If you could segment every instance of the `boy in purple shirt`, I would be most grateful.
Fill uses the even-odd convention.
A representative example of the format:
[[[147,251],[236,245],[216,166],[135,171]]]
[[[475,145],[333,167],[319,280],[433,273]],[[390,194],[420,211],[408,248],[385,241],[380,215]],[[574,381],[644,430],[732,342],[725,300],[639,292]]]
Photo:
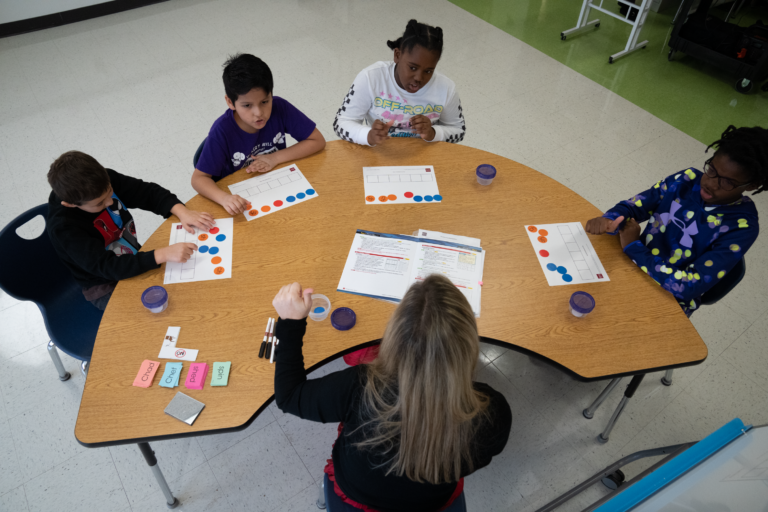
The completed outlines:
[[[261,59],[249,54],[237,54],[225,63],[223,75],[226,102],[229,108],[213,125],[206,140],[191,181],[193,188],[200,194],[221,205],[231,215],[242,213],[248,202],[239,196],[229,194],[218,187],[214,182],[243,168],[248,173],[269,171],[279,164],[300,159],[322,150],[325,146],[325,139],[310,119],[286,100],[272,96],[273,80],[270,69]],[[299,142],[287,149],[285,142],[286,133],[290,135]]]

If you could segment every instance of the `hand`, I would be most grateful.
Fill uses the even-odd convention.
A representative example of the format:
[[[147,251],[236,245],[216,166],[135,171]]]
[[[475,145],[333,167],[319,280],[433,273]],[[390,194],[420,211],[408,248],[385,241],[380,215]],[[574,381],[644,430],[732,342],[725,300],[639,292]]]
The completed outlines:
[[[216,225],[211,213],[194,211],[187,209],[184,205],[178,204],[170,211],[178,217],[184,229],[190,233],[194,233],[194,228],[198,228],[202,230],[207,231]]]
[[[155,250],[154,254],[156,263],[159,265],[165,262],[172,262],[183,263],[189,260],[189,259],[197,249],[196,243],[183,242],[159,249]]]
[[[279,163],[275,157],[274,158],[274,153],[269,155],[257,155],[252,161],[249,166],[245,169],[246,173],[252,173],[257,172],[261,173],[266,172],[272,169]]]
[[[280,318],[285,319],[293,319],[298,320],[306,318],[310,312],[312,300],[311,301],[312,288],[302,290],[301,285],[297,282],[292,283],[294,284],[283,286],[275,297],[272,304]]]
[[[625,224],[624,228],[619,232],[620,240],[622,247],[623,248],[635,241],[639,240],[641,231],[640,226],[635,220],[630,218]]]
[[[238,195],[229,195],[219,204],[231,215],[235,215],[244,212],[248,203],[247,201]]]
[[[417,115],[412,117],[410,121],[411,127],[415,133],[419,134],[421,138],[427,141],[431,141],[436,137],[436,133],[429,118],[423,115]]]
[[[376,119],[374,122],[371,129],[368,134],[367,141],[370,146],[375,146],[387,139],[388,137],[389,128],[394,124],[394,118],[385,124],[380,120]]]
[[[616,231],[621,223],[624,219],[623,215],[614,220],[611,220],[604,217],[600,217],[594,218],[588,221],[585,229],[587,233],[598,235]]]

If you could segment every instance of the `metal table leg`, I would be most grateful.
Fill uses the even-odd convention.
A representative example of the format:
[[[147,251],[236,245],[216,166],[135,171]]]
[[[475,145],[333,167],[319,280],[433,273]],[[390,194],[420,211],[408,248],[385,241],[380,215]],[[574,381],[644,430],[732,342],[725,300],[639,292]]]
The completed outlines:
[[[151,468],[158,482],[158,483],[166,498],[168,509],[175,509],[180,503],[173,495],[160,469],[157,464],[157,460],[148,443],[144,442],[139,442],[138,446],[147,463]]]
[[[598,437],[598,441],[605,444],[609,439],[610,433],[616,421],[622,412],[626,404],[632,397],[642,381],[645,375],[642,374],[633,376],[632,380],[625,391],[624,396],[614,412],[605,429]]]
[[[661,379],[661,383],[666,386],[671,386],[672,382],[673,369],[672,371],[671,369],[666,371],[665,376]]]
[[[583,410],[583,414],[585,418],[592,419],[596,410],[602,403],[605,399],[613,390],[617,385],[620,382],[621,378],[614,378],[591,405],[587,408]]]

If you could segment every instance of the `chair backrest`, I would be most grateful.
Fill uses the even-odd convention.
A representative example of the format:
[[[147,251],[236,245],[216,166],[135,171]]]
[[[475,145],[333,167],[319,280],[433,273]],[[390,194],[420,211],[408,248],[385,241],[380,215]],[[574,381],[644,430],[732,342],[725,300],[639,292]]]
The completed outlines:
[[[745,275],[746,269],[745,259],[743,257],[728,273],[711,288],[701,296],[701,303],[705,305],[711,305],[723,298],[738,285]]]
[[[59,259],[45,229],[40,236],[31,240],[24,239],[17,234],[17,229],[36,217],[41,215],[47,225],[48,205],[44,204],[33,208],[15,218],[0,233],[0,245],[3,249],[0,253],[0,288],[11,296],[19,300],[29,300],[44,305],[54,298],[75,288],[80,294],[80,289],[68,270]]]
[[[193,157],[193,164],[195,168],[197,168],[197,164],[201,155],[203,149],[206,141],[206,139],[204,139],[199,146],[195,153]]]

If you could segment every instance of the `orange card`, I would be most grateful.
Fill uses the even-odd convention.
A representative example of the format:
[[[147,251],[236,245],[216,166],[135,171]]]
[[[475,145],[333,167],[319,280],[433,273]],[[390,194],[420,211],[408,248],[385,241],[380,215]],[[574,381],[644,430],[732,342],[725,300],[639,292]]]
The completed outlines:
[[[133,386],[147,388],[151,386],[155,374],[159,367],[159,362],[148,360],[144,360],[136,377],[133,383]]]

